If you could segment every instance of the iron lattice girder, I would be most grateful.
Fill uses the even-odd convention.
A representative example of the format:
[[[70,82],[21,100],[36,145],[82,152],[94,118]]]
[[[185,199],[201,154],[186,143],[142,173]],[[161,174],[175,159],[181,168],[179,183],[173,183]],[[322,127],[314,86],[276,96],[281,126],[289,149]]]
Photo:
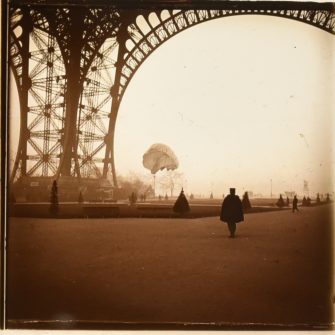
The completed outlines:
[[[324,10],[331,11],[335,8],[333,2],[328,2],[292,1],[247,1],[243,0],[239,1],[229,0],[139,0],[73,0],[65,2],[62,0],[11,0],[10,2],[12,7],[21,7],[25,5],[37,7],[43,7],[47,6],[58,7],[73,7],[84,6],[92,8],[101,8],[132,9],[138,10],[142,9],[149,10],[176,9],[239,9],[261,9],[304,10]]]
[[[128,26],[126,36],[121,42],[125,46],[124,53],[120,59],[119,67],[121,67],[120,75],[115,84],[116,98],[116,108],[112,109],[113,115],[110,122],[109,132],[113,137],[118,109],[124,93],[129,83],[139,67],[147,58],[150,54],[166,41],[180,32],[195,25],[211,20],[224,17],[242,15],[268,15],[292,19],[313,25],[330,33],[335,34],[335,21],[334,8],[333,4],[306,3],[286,2],[272,2],[218,1],[204,2],[189,1],[181,4],[171,1],[167,7],[171,9],[160,9],[161,2],[156,3],[150,8],[153,2],[144,2],[139,5],[143,8],[139,10],[129,9],[129,13],[133,13],[134,20]],[[107,146],[104,167],[104,175],[106,175],[107,168],[107,164],[111,163],[115,172],[113,152],[113,148]],[[141,26],[137,23],[137,19],[140,15],[143,18]],[[202,4],[206,4],[206,7],[212,7],[212,9],[202,9]],[[147,29],[142,28],[145,24]],[[125,3],[122,8],[126,8]],[[195,10],[193,7],[199,7]]]
[[[92,170],[98,177],[102,174],[95,164],[104,162],[103,174],[104,178],[111,163],[115,186],[116,184],[113,147],[115,124],[119,107],[124,93],[130,81],[140,66],[150,54],[166,41],[180,32],[197,24],[217,18],[238,15],[269,15],[287,18],[307,23],[334,34],[335,30],[334,7],[333,3],[270,1],[220,1],[216,0],[170,1],[135,1],[85,0],[85,4],[78,0],[64,5],[63,1],[45,1],[11,0],[10,5],[30,12],[32,26],[56,39],[60,50],[58,58],[62,60],[66,70],[63,78],[66,93],[71,93],[70,76],[73,83],[72,87],[76,86],[75,94],[77,101],[71,108],[67,108],[65,115],[68,119],[65,123],[71,126],[71,132],[62,130],[57,148],[61,148],[61,154],[67,157],[69,167],[73,168],[75,159],[78,170],[71,173],[89,175]],[[12,64],[19,87],[22,65],[22,52],[20,42],[14,38],[12,44]],[[30,171],[36,171],[36,166],[49,164],[53,174],[55,167],[55,162],[48,163],[48,153],[33,142],[39,161]],[[107,39],[114,39],[114,44],[118,51],[117,56],[100,51]],[[107,85],[100,85],[104,70],[111,78]],[[57,137],[57,132],[50,131],[48,127],[43,134],[50,139]],[[29,112],[39,114],[36,122],[42,119],[41,108],[32,107]],[[35,138],[41,138],[41,132],[34,131],[29,138],[30,143]],[[137,19],[141,16],[144,21],[149,30],[145,30],[142,25],[137,24]],[[51,83],[55,89],[55,81],[49,73],[44,81]],[[74,49],[81,50],[75,63],[72,59],[75,53]],[[77,62],[80,68],[73,76],[73,65]],[[109,116],[103,106],[110,106],[111,112]],[[99,156],[105,148],[104,160]],[[108,131],[103,125],[109,120]],[[97,101],[96,97],[101,95],[104,99]],[[71,148],[65,155],[64,147]],[[70,138],[69,133],[76,133],[75,137]],[[79,35],[74,39],[74,31]],[[31,52],[31,60],[36,56]],[[40,80],[42,89],[45,83]],[[44,118],[47,124],[50,118]],[[38,87],[38,80],[33,83]],[[113,70],[113,76],[109,75]]]
[[[125,55],[123,65],[121,83],[119,93],[122,96],[131,79],[139,67],[151,53],[166,41],[180,32],[197,24],[214,19],[231,16],[244,15],[268,15],[281,17],[295,20],[310,24],[333,34],[335,34],[335,14],[333,11],[317,10],[292,10],[249,9],[211,10],[195,10],[168,11],[164,10],[165,14],[168,13],[168,17],[162,18],[162,11],[141,11],[141,14],[150,30],[146,32],[137,25],[135,21],[129,25],[129,36],[126,42],[130,42],[132,46]],[[149,17],[155,14],[155,24]]]
[[[62,59],[57,56],[57,44],[53,36],[34,29],[29,10],[26,9],[11,11],[11,27],[10,36],[11,64],[19,95],[21,119],[19,146],[11,180],[14,180],[15,174],[21,164],[21,175],[33,175],[39,168],[39,174],[46,176],[54,173],[56,169],[60,146],[58,142],[60,129],[62,125],[64,104],[60,102],[63,88],[59,83],[63,67]],[[12,50],[19,50],[13,55]]]
[[[66,87],[64,96],[66,108],[64,130],[64,135],[62,144],[63,148],[60,165],[64,166],[63,172],[70,175],[71,163],[71,159],[78,157],[74,153],[77,147],[75,139],[78,105],[79,98],[83,89],[82,86],[86,78],[87,72],[96,56],[99,56],[98,51],[106,39],[117,34],[119,22],[117,12],[112,9],[107,10],[86,8],[84,7],[76,8],[30,7],[24,7],[29,12],[32,27],[53,37],[57,40],[66,71],[65,77],[66,81]]]
[[[31,10],[33,22],[35,27],[44,31],[51,35],[55,36],[60,47],[62,54],[65,66],[69,66],[74,47],[81,51],[81,57],[80,70],[81,74],[80,83],[84,80],[86,73],[99,49],[106,39],[112,36],[116,36],[120,22],[117,11],[111,8],[107,9],[95,8],[89,8],[81,6],[75,8],[71,7],[69,8],[65,6],[55,8],[54,6],[28,6]],[[79,33],[78,36],[74,36],[76,31]]]

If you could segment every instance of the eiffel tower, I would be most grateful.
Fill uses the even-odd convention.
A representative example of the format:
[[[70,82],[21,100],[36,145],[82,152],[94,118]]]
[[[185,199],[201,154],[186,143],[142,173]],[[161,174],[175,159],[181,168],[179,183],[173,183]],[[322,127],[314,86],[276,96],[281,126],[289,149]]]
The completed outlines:
[[[201,23],[220,18],[241,15],[266,15],[296,20],[335,35],[335,24],[334,5],[330,3],[279,1],[167,0],[118,1],[114,0],[73,0],[65,2],[52,0],[13,0],[8,3],[9,19],[9,52],[10,66],[18,92],[20,113],[19,144],[9,183],[21,192],[30,193],[32,186],[50,187],[54,178],[63,184],[69,195],[71,190],[76,194],[82,189],[96,190],[101,188],[114,189],[118,188],[114,155],[114,133],[119,108],[125,92],[134,74],[151,53],[172,37],[185,30]]]

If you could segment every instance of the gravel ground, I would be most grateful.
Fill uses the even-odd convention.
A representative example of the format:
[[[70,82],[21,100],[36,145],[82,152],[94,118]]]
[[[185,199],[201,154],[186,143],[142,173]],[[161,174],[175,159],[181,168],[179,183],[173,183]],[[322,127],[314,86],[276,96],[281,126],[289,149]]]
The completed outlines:
[[[10,218],[8,233],[7,310],[8,327],[13,328],[99,328],[99,324],[111,329],[135,326],[159,329],[168,324],[178,329],[183,329],[183,323],[200,324],[209,330],[213,325],[222,328],[250,329],[257,328],[300,329],[329,328],[332,318],[333,289],[332,285],[333,217],[331,204],[318,207],[306,208],[297,213],[286,211],[250,214],[245,216],[245,222],[238,225],[236,239],[229,238],[227,227],[216,218],[184,219],[53,219]]]

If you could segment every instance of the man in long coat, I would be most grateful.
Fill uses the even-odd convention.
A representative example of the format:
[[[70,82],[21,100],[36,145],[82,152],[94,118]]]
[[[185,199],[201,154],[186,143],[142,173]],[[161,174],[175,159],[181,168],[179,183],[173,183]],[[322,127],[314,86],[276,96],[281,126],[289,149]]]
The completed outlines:
[[[292,204],[292,212],[299,211],[298,206],[298,200],[296,195],[295,194]]]
[[[236,227],[236,223],[244,221],[244,217],[243,212],[242,203],[240,199],[236,194],[235,196],[235,188],[230,188],[230,195],[226,196],[222,204],[221,214],[220,216],[220,220],[227,223],[228,224],[228,228],[230,232],[230,237],[234,237],[235,235]]]

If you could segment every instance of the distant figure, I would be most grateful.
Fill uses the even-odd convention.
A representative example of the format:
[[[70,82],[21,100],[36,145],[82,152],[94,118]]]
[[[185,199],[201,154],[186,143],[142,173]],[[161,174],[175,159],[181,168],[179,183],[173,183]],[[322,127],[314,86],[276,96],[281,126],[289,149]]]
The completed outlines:
[[[84,199],[81,190],[79,193],[78,199],[78,203],[83,203],[84,201]]]
[[[165,201],[168,201],[168,195],[166,193],[165,197]]]
[[[58,189],[56,180],[54,180],[52,185],[51,192],[50,202],[50,206],[49,210],[52,217],[57,217],[58,215],[59,210],[58,193]]]
[[[129,197],[129,201],[131,205],[135,205],[137,201],[137,194],[134,192],[133,191]]]
[[[305,196],[304,196],[302,200],[302,206],[307,206],[307,200]]]
[[[329,193],[327,193],[325,202],[328,203],[330,202],[330,198]]]
[[[306,201],[306,205],[309,206],[311,206],[311,201],[310,197],[307,197]]]
[[[220,216],[220,220],[227,223],[228,224],[228,228],[230,232],[230,237],[234,238],[235,236],[236,227],[236,223],[243,221],[244,221],[244,217],[243,212],[242,203],[240,199],[236,194],[235,196],[235,188],[230,188],[230,195],[226,196],[222,204],[221,214]]]
[[[321,203],[320,196],[318,192],[317,194],[316,203],[319,204]]]
[[[286,206],[289,206],[290,202],[288,197],[287,196],[286,202]]]
[[[276,204],[277,206],[277,207],[281,208],[285,206],[285,203],[283,199],[281,193],[280,196]]]
[[[299,211],[298,208],[298,200],[296,195],[295,194],[292,204],[292,212]]]

